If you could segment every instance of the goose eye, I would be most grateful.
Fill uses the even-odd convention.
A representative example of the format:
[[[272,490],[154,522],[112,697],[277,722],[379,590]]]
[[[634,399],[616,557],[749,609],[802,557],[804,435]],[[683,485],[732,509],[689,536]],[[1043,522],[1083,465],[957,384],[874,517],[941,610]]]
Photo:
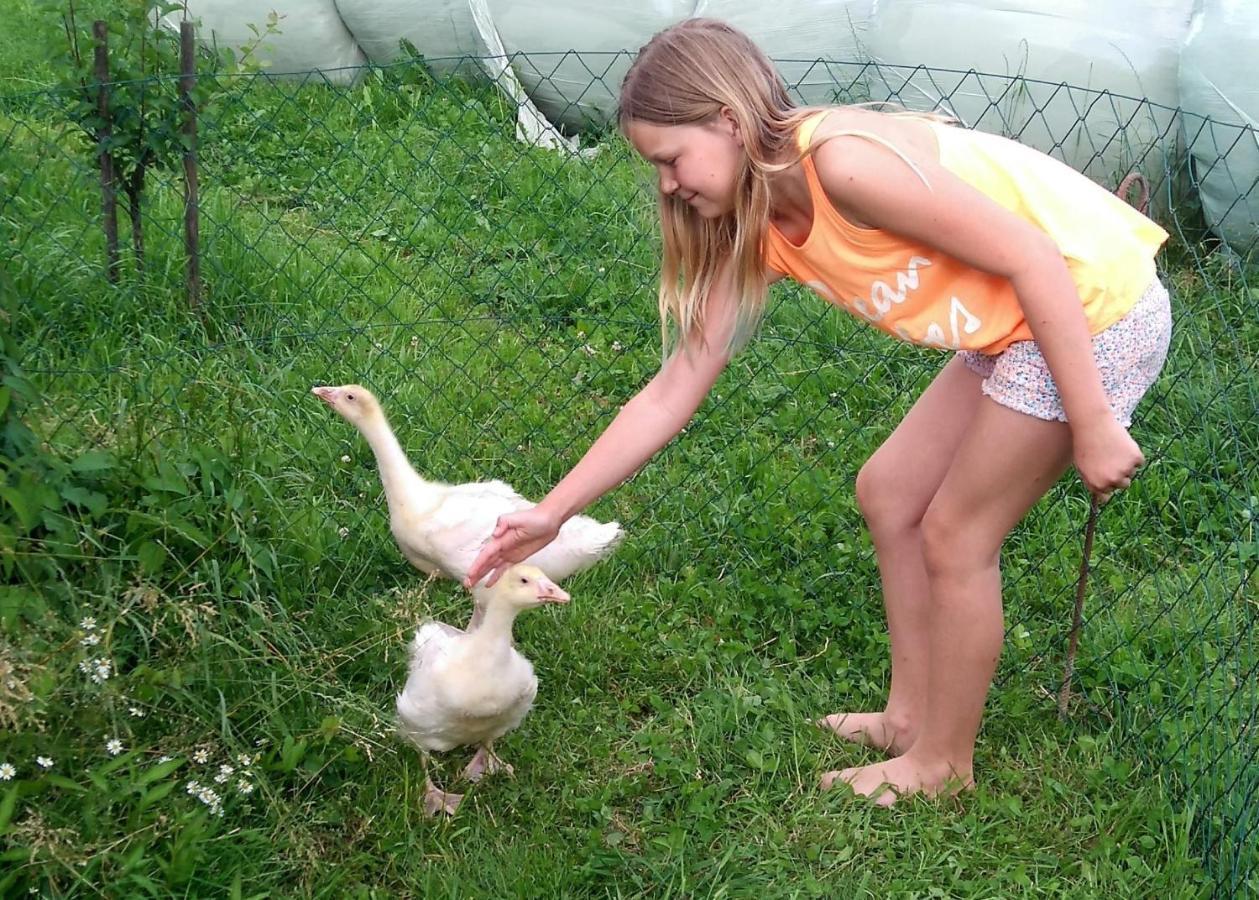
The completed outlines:
[[[351,401],[355,400],[355,394],[351,393],[346,394],[347,400]]]
[[[529,579],[525,576],[521,576],[520,579],[520,583],[523,584],[527,584],[529,583]]]

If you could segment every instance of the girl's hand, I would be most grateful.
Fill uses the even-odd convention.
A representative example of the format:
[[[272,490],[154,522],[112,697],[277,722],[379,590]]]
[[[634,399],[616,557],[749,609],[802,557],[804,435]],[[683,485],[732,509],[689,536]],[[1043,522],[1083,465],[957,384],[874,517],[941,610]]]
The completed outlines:
[[[489,575],[486,586],[495,584],[505,569],[514,563],[521,562],[546,546],[557,536],[561,522],[541,506],[531,508],[499,517],[491,538],[485,545],[469,569],[464,581],[465,587],[470,588],[481,580],[488,571]]]
[[[1104,502],[1116,490],[1128,487],[1136,471],[1145,461],[1141,450],[1122,425],[1109,415],[1105,415],[1085,428],[1081,428],[1073,433],[1073,460],[1081,479],[1092,493]]]

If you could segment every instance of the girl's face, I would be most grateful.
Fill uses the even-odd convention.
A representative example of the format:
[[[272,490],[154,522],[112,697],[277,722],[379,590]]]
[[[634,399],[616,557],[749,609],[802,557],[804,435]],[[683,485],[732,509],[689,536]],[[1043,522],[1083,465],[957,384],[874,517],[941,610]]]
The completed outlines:
[[[667,126],[632,120],[627,125],[626,134],[638,153],[657,168],[660,193],[680,198],[704,218],[716,218],[734,211],[736,186],[744,155],[738,129],[732,118],[722,114],[705,123]]]

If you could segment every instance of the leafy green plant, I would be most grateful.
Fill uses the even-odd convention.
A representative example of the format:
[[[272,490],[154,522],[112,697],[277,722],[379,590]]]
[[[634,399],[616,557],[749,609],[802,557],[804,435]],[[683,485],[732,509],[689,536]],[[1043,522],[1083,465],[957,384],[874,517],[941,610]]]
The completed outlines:
[[[218,77],[258,70],[260,64],[253,54],[266,38],[278,31],[278,14],[270,12],[263,27],[253,26],[254,38],[237,54],[229,49],[203,45],[198,54],[198,77],[186,99],[180,94],[181,46],[178,18],[187,13],[185,5],[167,0],[90,0],[79,6],[72,0],[45,0],[48,9],[58,18],[65,38],[61,82],[67,99],[66,114],[88,134],[98,166],[106,153],[112,159],[115,177],[126,196],[133,252],[138,270],[144,267],[143,197],[149,172],[177,168],[189,143],[182,126],[194,111],[204,111],[222,89]],[[94,60],[93,19],[103,19],[108,27],[109,86],[98,83]],[[108,115],[101,117],[100,91],[107,90]],[[110,134],[106,140],[95,140],[105,129]]]

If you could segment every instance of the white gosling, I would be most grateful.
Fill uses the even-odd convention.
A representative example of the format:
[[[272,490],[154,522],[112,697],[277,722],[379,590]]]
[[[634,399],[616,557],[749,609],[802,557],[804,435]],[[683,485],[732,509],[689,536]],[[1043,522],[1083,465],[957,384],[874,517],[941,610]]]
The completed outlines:
[[[484,543],[490,538],[499,516],[535,506],[505,482],[496,480],[453,485],[425,479],[411,466],[373,393],[358,384],[335,387],[314,387],[311,391],[361,432],[373,450],[388,503],[392,534],[406,559],[425,574],[439,574],[462,582]],[[541,569],[557,583],[610,555],[625,535],[618,522],[601,523],[587,516],[574,516],[563,524],[555,540],[524,561]]]
[[[411,645],[408,678],[396,701],[399,733],[416,745],[425,761],[426,778],[424,804],[426,815],[454,814],[463,796],[439,790],[427,775],[427,753],[474,745],[478,750],[462,774],[473,783],[489,773],[514,771],[493,752],[493,741],[517,727],[530,710],[537,693],[537,679],[532,664],[512,644],[512,625],[518,613],[550,603],[567,604],[571,597],[535,566],[518,564],[508,569],[493,587],[478,586],[472,590],[482,617],[465,631],[435,620],[421,624]]]

